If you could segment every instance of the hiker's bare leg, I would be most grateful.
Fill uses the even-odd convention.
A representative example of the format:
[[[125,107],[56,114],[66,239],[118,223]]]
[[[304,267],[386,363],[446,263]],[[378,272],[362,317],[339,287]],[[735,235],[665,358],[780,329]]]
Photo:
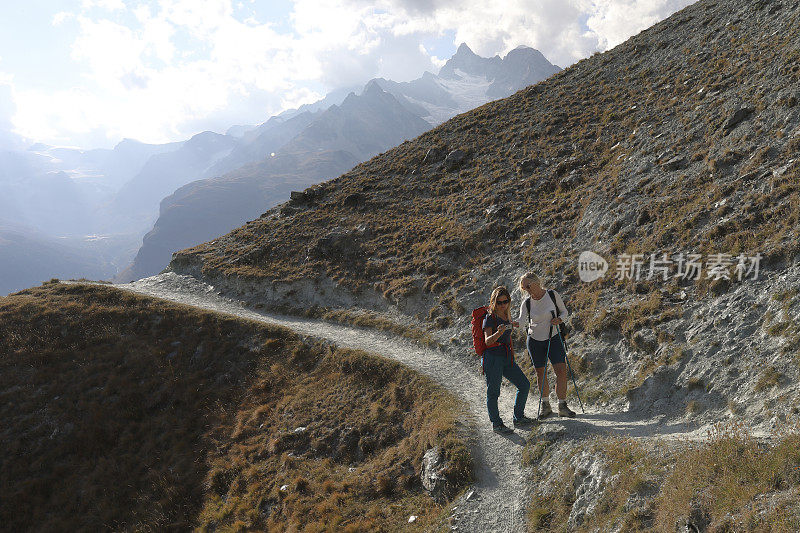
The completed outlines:
[[[567,369],[565,363],[558,363],[553,365],[554,370],[556,374],[556,394],[559,400],[565,400],[567,391]]]
[[[545,399],[547,399],[549,395],[549,385],[547,380],[544,380],[544,372],[545,368],[544,367],[540,368],[536,368],[537,380],[541,395]]]

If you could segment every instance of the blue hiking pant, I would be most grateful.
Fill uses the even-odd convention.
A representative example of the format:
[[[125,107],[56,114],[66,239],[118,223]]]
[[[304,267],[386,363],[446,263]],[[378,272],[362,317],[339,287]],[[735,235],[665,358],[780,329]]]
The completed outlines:
[[[503,375],[517,388],[514,410],[514,420],[520,419],[523,415],[530,387],[530,382],[518,365],[503,353],[493,355],[488,349],[484,356],[484,370],[487,386],[487,407],[490,421],[494,424],[503,423],[499,413],[498,402]]]

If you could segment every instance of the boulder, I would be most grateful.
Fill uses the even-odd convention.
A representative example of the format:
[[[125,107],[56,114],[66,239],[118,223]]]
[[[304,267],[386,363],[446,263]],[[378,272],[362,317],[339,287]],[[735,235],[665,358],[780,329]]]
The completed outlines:
[[[696,500],[690,501],[690,509],[687,515],[676,520],[675,526],[675,530],[679,532],[702,532],[706,531],[711,522],[708,511]]]
[[[754,109],[750,107],[738,107],[729,117],[726,121],[722,129],[727,133],[732,130],[742,122],[745,120],[753,113]]]
[[[348,230],[340,228],[334,228],[331,232],[321,237],[308,248],[308,255],[313,258],[331,260],[352,260],[363,255],[363,250],[361,242],[365,232],[356,230]]]
[[[289,203],[292,205],[299,205],[312,203],[314,199],[314,191],[311,189],[303,191],[290,191],[290,199]]]
[[[437,502],[442,503],[448,499],[449,495],[449,485],[448,480],[444,473],[446,472],[448,465],[445,461],[438,447],[434,447],[426,452],[423,457],[420,477],[423,486]]]
[[[343,201],[343,206],[354,208],[362,206],[366,203],[366,198],[363,194],[359,193],[352,193],[345,197]]]
[[[537,165],[537,161],[534,159],[525,159],[519,163],[518,167],[520,172],[528,174],[533,172]]]
[[[454,170],[464,162],[467,156],[465,151],[457,149],[450,152],[446,157],[444,161],[444,165],[447,170]]]
[[[559,183],[562,189],[567,190],[572,189],[579,185],[582,181],[582,178],[580,174],[577,170],[572,170],[569,174],[560,180]]]
[[[671,158],[662,164],[662,168],[665,170],[670,171],[678,170],[686,167],[687,161],[683,156],[676,156]]]
[[[436,163],[444,159],[446,153],[444,148],[436,147],[431,147],[426,153],[423,159],[423,163],[427,164],[431,164]]]

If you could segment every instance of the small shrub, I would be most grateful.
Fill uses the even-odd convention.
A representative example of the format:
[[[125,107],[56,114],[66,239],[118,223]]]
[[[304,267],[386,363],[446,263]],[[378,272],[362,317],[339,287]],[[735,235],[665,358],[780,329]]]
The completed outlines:
[[[762,392],[768,389],[774,388],[775,386],[779,385],[784,375],[773,366],[770,367],[761,372],[755,384],[754,389],[757,392]]]
[[[687,386],[688,390],[692,391],[693,390],[704,389],[705,385],[703,379],[698,377],[692,377],[687,381]]]
[[[698,414],[704,410],[703,405],[696,401],[692,400],[687,403],[686,410],[686,414],[690,416]]]
[[[777,336],[781,335],[787,331],[791,324],[791,322],[787,321],[782,321],[771,325],[767,330],[770,335]]]

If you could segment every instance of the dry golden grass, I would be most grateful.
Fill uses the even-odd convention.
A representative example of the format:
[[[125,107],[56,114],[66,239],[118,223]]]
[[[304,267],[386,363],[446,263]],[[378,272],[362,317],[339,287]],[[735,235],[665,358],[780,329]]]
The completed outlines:
[[[449,461],[454,491],[471,478],[470,455],[456,427],[460,405],[428,380],[395,363],[363,353],[335,350],[325,345],[304,342],[287,330],[193,309],[104,287],[51,284],[0,298],[0,417],[0,448],[4,450],[0,481],[0,523],[9,531],[120,530],[232,530],[275,529],[339,530],[397,529],[414,510],[421,528],[435,521],[441,508],[422,490],[418,476],[423,452],[438,444]]]
[[[529,531],[564,531],[574,498],[573,478],[575,474],[568,461],[572,455],[588,450],[602,460],[610,476],[595,510],[576,531],[612,530],[631,531],[675,531],[677,525],[690,518],[705,531],[792,532],[800,528],[800,510],[796,505],[800,490],[800,434],[791,426],[774,444],[761,444],[740,425],[717,425],[706,442],[646,442],[630,438],[599,438],[577,447],[570,457],[564,457],[564,469],[560,479],[564,490],[535,495],[529,508]],[[541,441],[533,440],[526,445],[532,453],[541,447]]]

